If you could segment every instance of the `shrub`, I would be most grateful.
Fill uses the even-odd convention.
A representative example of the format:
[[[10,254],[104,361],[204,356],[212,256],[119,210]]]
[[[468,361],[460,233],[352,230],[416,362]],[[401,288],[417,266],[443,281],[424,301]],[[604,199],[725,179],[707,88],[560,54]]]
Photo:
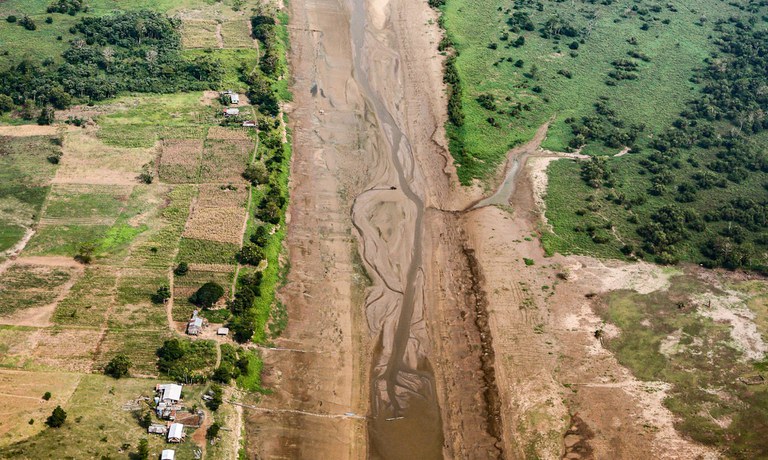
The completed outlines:
[[[52,428],[57,428],[62,426],[66,420],[68,414],[59,406],[57,406],[52,413],[47,419],[45,424]]]
[[[220,430],[221,426],[218,422],[215,422],[207,429],[206,434],[206,439],[211,440],[216,439]]]
[[[152,303],[161,304],[171,297],[170,287],[163,285],[157,289],[156,293],[151,296]]]
[[[253,185],[257,185],[264,184],[268,183],[269,177],[269,173],[264,163],[258,161],[253,164],[248,166],[242,175],[246,180],[250,181]]]
[[[6,17],[6,21],[10,23],[13,23],[17,22],[17,17],[14,15],[10,15]]]
[[[75,260],[83,264],[89,264],[92,262],[94,254],[96,249],[96,245],[91,242],[81,243],[78,248],[77,253],[74,257]]]
[[[50,400],[50,399],[52,396],[50,392],[45,392],[42,398],[46,401]]]
[[[184,276],[188,273],[189,269],[188,263],[186,262],[180,262],[174,270],[174,274],[177,276]]]
[[[113,357],[105,367],[104,372],[105,374],[117,379],[128,376],[131,363],[129,359],[126,355],[122,354],[118,354],[117,356]]]
[[[207,282],[196,291],[189,299],[190,302],[202,308],[209,308],[219,300],[224,294],[224,288],[216,282]]]
[[[256,266],[260,264],[265,257],[264,250],[260,247],[254,244],[248,244],[243,246],[238,255],[238,260],[242,263],[251,265]]]
[[[148,439],[144,438],[140,440],[135,458],[139,460],[149,460],[149,452]]]
[[[208,393],[211,397],[211,400],[206,401],[206,405],[210,410],[215,411],[218,409],[223,402],[223,391],[220,385],[213,384]]]
[[[535,263],[536,262],[532,259],[527,258],[523,258],[523,260],[526,266],[533,266]]]

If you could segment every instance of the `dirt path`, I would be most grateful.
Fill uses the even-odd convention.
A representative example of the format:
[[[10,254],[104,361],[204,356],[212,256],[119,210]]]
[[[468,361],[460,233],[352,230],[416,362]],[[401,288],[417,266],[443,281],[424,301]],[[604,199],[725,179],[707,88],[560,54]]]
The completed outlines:
[[[217,45],[219,49],[223,49],[225,45],[224,40],[222,34],[222,25],[221,23],[217,23],[215,32],[217,43]]]

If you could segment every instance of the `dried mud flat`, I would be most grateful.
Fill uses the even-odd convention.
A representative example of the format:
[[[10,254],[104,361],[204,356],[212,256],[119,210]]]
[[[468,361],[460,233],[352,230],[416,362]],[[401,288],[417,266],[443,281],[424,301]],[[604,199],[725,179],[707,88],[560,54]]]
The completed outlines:
[[[673,428],[674,417],[662,405],[665,386],[639,382],[593,337],[600,322],[584,294],[620,289],[663,290],[667,278],[655,267],[645,264],[630,265],[574,256],[546,258],[534,235],[541,219],[533,182],[543,180],[521,158],[508,206],[477,206],[483,198],[478,188],[461,188],[444,142],[445,104],[441,80],[442,61],[435,48],[440,38],[434,13],[424,2],[376,0],[343,3],[330,0],[303,0],[290,3],[294,103],[290,116],[294,134],[290,215],[287,243],[292,267],[281,296],[289,311],[290,322],[282,338],[264,352],[266,373],[263,383],[275,391],[245,410],[247,450],[255,458],[525,458],[533,453],[540,458],[714,458],[717,454],[682,438]],[[526,155],[538,156],[532,147]]]

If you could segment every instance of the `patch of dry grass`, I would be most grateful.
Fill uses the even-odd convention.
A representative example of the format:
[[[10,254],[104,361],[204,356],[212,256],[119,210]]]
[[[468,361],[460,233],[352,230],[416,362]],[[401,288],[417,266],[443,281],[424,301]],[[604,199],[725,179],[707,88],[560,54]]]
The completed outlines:
[[[6,445],[34,435],[46,428],[44,422],[47,417],[56,406],[65,404],[74,392],[80,380],[81,376],[77,374],[58,372],[54,374],[9,370],[0,370],[0,392],[3,402],[0,411],[0,446]],[[46,401],[41,397],[47,392],[51,392],[51,399]],[[34,424],[28,424],[29,420],[34,420]]]
[[[201,182],[208,183],[223,183],[230,182],[236,184],[245,184],[242,174],[247,164],[253,146],[252,142],[244,140],[231,140],[227,141],[209,141],[203,153],[203,160],[201,170]]]
[[[159,164],[159,176],[161,181],[169,183],[186,183],[195,182],[198,180],[200,165],[200,160],[203,149],[203,141],[190,139],[168,139],[163,142]]]
[[[249,140],[248,131],[243,128],[229,128],[217,126],[214,126],[209,129],[207,136],[207,139],[224,140]]]
[[[127,184],[136,184],[143,165],[155,159],[155,148],[120,148],[107,145],[91,135],[84,132],[76,132],[68,135],[63,148],[63,156],[58,170],[54,179],[53,183],[82,184],[106,184],[110,185]]]
[[[187,49],[204,48],[219,48],[219,43],[216,30],[219,24],[213,20],[189,19],[185,19],[182,23],[182,46]]]
[[[239,20],[229,21],[223,23],[221,27],[221,33],[225,48],[250,48],[254,46],[254,42],[250,34],[250,30],[246,19]]]

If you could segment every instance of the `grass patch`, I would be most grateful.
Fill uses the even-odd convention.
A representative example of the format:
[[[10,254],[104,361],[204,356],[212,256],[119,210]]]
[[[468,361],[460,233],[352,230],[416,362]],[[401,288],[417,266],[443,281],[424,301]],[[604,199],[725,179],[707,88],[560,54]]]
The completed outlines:
[[[26,228],[31,227],[39,218],[39,214],[49,190],[49,185],[57,168],[46,159],[50,156],[60,154],[61,148],[53,144],[51,137],[40,136],[36,137],[0,137],[0,253],[14,246],[22,237]]]
[[[231,243],[224,243],[206,240],[186,238],[182,238],[179,244],[179,251],[176,259],[177,262],[184,261],[188,263],[213,264],[236,264],[235,256],[239,249],[239,245]]]
[[[704,298],[714,298],[713,304],[720,302],[717,296],[727,299],[728,294],[714,290],[695,279],[684,276],[672,277],[669,290],[642,295],[632,291],[617,291],[608,295],[600,312],[601,316],[621,329],[621,334],[607,341],[607,347],[615,353],[620,363],[630,369],[638,378],[649,381],[660,380],[673,384],[665,404],[681,420],[675,425],[684,434],[699,442],[721,449],[734,458],[760,458],[768,454],[768,422],[768,389],[765,385],[749,386],[742,384],[737,378],[754,373],[752,365],[743,361],[741,352],[734,346],[730,331],[732,326],[728,323],[717,322],[699,312],[709,308]]]
[[[700,1],[695,10],[662,8],[649,20],[648,5],[642,5],[646,15],[627,9],[627,5],[547,2],[538,9],[532,4],[512,8],[502,1],[478,2],[467,0],[449,0],[444,9],[444,25],[458,52],[456,65],[463,87],[462,104],[466,121],[455,135],[463,141],[464,153],[451,149],[460,165],[458,172],[463,184],[474,178],[484,179],[494,172],[510,147],[530,139],[536,128],[555,115],[554,121],[543,147],[563,151],[572,137],[571,130],[563,121],[569,117],[580,118],[593,112],[593,103],[602,95],[619,102],[616,108],[619,118],[629,123],[644,123],[650,133],[666,129],[699,88],[688,81],[693,71],[714,48],[709,39],[716,18],[738,13],[738,9],[713,0]],[[641,62],[637,80],[620,82],[614,86],[605,85],[613,61],[628,58],[628,52],[642,52],[651,63]],[[551,18],[557,18],[578,30],[590,30],[576,51],[568,47],[575,39],[564,36],[559,40],[543,37],[540,31]],[[516,13],[528,14],[535,30],[515,29],[506,22]],[[482,94],[492,95],[496,109],[490,110],[478,101]],[[703,25],[697,24],[704,10],[710,20]],[[515,47],[512,42],[524,36],[524,45]],[[651,22],[650,30],[640,30],[645,22]],[[628,42],[633,36],[637,41],[636,46]],[[560,71],[567,71],[571,78],[564,77]],[[495,126],[487,121],[491,117],[495,119]],[[520,68],[513,63],[522,61]]]
[[[112,268],[92,266],[87,268],[83,276],[77,280],[64,299],[60,301],[53,316],[53,320],[56,324],[65,325],[99,326],[104,323],[106,314],[112,303],[116,281],[116,276]]]

